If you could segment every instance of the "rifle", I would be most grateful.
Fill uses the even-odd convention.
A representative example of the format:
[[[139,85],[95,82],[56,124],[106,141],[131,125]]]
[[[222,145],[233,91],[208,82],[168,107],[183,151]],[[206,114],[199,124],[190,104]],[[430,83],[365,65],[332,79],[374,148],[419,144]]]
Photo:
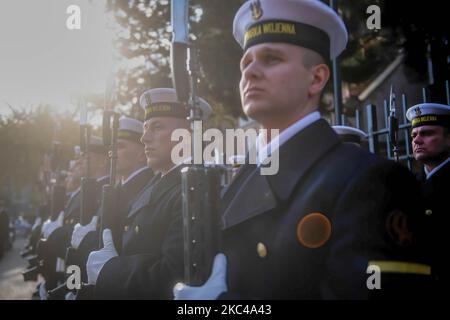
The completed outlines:
[[[108,91],[112,92],[112,87],[108,84],[105,96],[105,101],[102,128],[103,144],[110,150],[108,154],[110,161],[110,171],[108,184],[103,185],[102,190],[101,204],[99,209],[100,225],[98,236],[98,244],[91,250],[98,250],[103,247],[102,234],[104,229],[108,228],[115,231],[116,220],[118,188],[113,185],[116,179],[117,145],[117,136],[119,124],[119,114],[109,108],[110,100]],[[83,283],[77,293],[77,299],[91,299],[93,295],[93,289],[95,286]],[[49,293],[56,298],[62,298],[67,291],[67,287],[65,283]],[[73,248],[68,248],[67,255],[72,257],[72,260],[76,260],[78,256]],[[88,212],[94,212],[95,209],[96,199],[94,195],[92,206],[93,210]],[[92,218],[92,214],[89,219],[85,219],[86,225]],[[82,139],[81,148],[86,148],[83,144],[84,139]],[[80,121],[80,124],[85,124],[85,121]],[[82,112],[81,119],[85,118]],[[89,135],[89,130],[85,134]],[[82,138],[87,136],[82,134]]]
[[[100,213],[101,217],[101,223],[99,237],[99,248],[103,247],[102,233],[104,229],[109,229],[113,232],[114,243],[117,248],[118,237],[116,233],[117,229],[117,223],[119,219],[117,207],[117,201],[119,193],[119,188],[115,187],[116,175],[117,151],[117,138],[119,123],[119,114],[113,111],[105,110],[103,117],[103,136],[104,144],[110,149],[109,153],[110,163],[109,167],[110,171],[109,176],[109,184],[104,185],[102,190],[101,211]],[[111,120],[112,122],[112,128],[111,125]]]
[[[116,179],[117,145],[117,138],[119,123],[119,114],[113,111],[109,106],[112,100],[111,96],[113,91],[112,85],[108,84],[105,96],[105,101],[102,126],[103,132],[103,145],[109,149],[108,155],[110,160],[109,171],[109,182],[110,183],[103,185],[100,209],[100,225],[98,237],[98,243],[97,248],[93,248],[93,250],[100,250],[103,246],[102,234],[104,229],[111,229],[114,236],[114,232],[117,220],[117,208],[118,188],[114,186]],[[76,300],[83,300],[92,299],[94,295],[94,290],[95,286],[83,282],[79,291],[78,289]],[[115,246],[117,241],[115,241]]]
[[[97,202],[96,196],[97,182],[95,178],[91,178],[90,161],[89,153],[90,154],[91,127],[87,122],[87,117],[88,113],[86,103],[83,97],[80,97],[78,102],[80,111],[80,118],[79,122],[80,126],[80,147],[81,157],[83,157],[85,162],[85,170],[84,177],[81,178],[80,212],[79,221],[82,226],[87,225],[91,221],[96,209]],[[62,281],[64,282],[52,290],[48,291],[49,300],[58,299],[63,299],[65,294],[68,292],[66,281]],[[78,251],[69,245],[66,249],[65,261],[67,265],[79,264],[79,258]]]
[[[389,119],[389,135],[390,143],[392,146],[393,154],[396,162],[399,162],[398,141],[398,119],[396,116],[396,96],[394,91],[394,87],[391,85],[390,91],[389,102],[389,108],[390,112]]]
[[[85,176],[81,178],[81,191],[80,222],[81,225],[87,225],[91,220],[96,208],[96,179],[90,177],[90,153],[89,149],[91,136],[91,126],[87,122],[87,107],[84,98],[80,98],[79,102],[80,108],[80,147],[82,156],[84,156],[85,166]]]
[[[219,221],[218,216],[219,208],[220,176],[221,170],[214,166],[205,166],[202,159],[202,164],[192,164],[182,169],[182,203],[184,250],[184,281],[190,285],[201,285],[207,280],[211,272],[213,260],[219,249]],[[171,64],[173,84],[177,94],[178,101],[186,106],[189,111],[189,119],[194,130],[194,122],[202,119],[197,94],[197,87],[199,68],[196,51],[193,45],[189,43],[188,36],[189,31],[188,24],[188,0],[173,0],[171,6],[171,16],[173,31],[173,38],[171,50]],[[202,146],[197,146],[192,134],[192,145],[193,151]],[[189,54],[189,66],[186,62]]]
[[[64,184],[64,176],[62,173],[60,162],[61,162],[61,145],[59,141],[54,141],[52,148],[53,148],[50,159],[51,172],[53,176],[51,180],[52,185],[51,206],[51,212],[52,220],[55,220],[63,209],[66,201],[66,192]]]
[[[88,113],[85,99],[81,96],[79,100],[80,118],[79,122],[80,126],[80,147],[81,157],[83,157],[85,162],[85,171],[84,175],[81,179],[80,202],[80,208],[79,223],[84,226],[90,223],[95,212],[97,203],[96,195],[97,183],[96,178],[91,178],[90,161],[90,153],[91,127],[87,122]],[[66,264],[69,265],[76,264],[78,260],[77,250],[69,246],[66,249]],[[56,290],[50,293],[51,295],[58,296],[58,294],[66,284],[63,286],[59,286]]]

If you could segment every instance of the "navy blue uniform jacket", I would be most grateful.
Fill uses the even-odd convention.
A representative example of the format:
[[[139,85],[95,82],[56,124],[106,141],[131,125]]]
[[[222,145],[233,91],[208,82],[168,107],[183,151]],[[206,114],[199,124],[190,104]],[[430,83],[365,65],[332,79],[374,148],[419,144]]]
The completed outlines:
[[[420,210],[417,204],[421,194],[415,179],[404,167],[377,157],[353,145],[340,142],[338,137],[325,120],[320,120],[308,126],[279,148],[279,173],[271,176],[263,176],[254,165],[245,165],[223,196],[223,215],[222,250],[227,256],[227,282],[229,291],[219,298],[300,299],[365,299],[374,296],[387,297],[408,291],[416,283],[410,279],[426,278],[429,271],[420,253],[416,250],[415,223]],[[379,265],[381,272],[381,290],[368,290],[367,281],[372,274],[365,272],[370,264]]]

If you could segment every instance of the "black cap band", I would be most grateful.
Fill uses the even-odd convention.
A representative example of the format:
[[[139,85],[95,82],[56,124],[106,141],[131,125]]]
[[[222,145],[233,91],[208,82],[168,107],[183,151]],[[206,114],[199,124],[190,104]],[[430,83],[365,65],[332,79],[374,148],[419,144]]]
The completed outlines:
[[[170,117],[183,118],[187,118],[188,114],[187,110],[182,104],[176,103],[153,103],[145,107],[145,121],[153,117]]]
[[[310,25],[296,22],[277,20],[269,20],[256,23],[246,30],[244,42],[244,51],[253,46],[261,43],[270,42],[279,42],[293,44],[310,49],[318,53],[327,60],[329,60],[330,54],[330,40],[328,34],[322,30]]]
[[[411,124],[412,122],[412,127],[414,128],[427,125],[437,125],[442,126],[448,128],[450,128],[450,116],[448,115],[443,115],[427,114],[429,115],[424,115],[416,117],[417,118],[412,119]]]
[[[126,130],[122,129],[118,131],[118,139],[123,139],[128,140],[139,143],[142,136],[143,135],[134,131]]]
[[[350,134],[341,134],[340,133],[339,138],[342,142],[353,143],[361,144],[362,140],[363,139],[359,136]]]

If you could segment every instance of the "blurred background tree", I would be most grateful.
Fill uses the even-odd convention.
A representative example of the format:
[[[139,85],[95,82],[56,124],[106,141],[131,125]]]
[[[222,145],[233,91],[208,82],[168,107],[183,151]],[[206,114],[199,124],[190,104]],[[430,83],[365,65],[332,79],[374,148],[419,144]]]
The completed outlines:
[[[339,11],[345,22],[349,31],[349,45],[342,57],[342,77],[344,82],[359,83],[366,81],[385,68],[387,64],[393,61],[401,48],[406,52],[407,64],[413,71],[410,75],[412,79],[422,79],[427,76],[426,47],[426,39],[448,37],[448,29],[442,24],[446,19],[446,11],[444,1],[431,0],[422,6],[401,0],[362,0],[358,1],[340,0]],[[118,47],[124,59],[137,64],[132,68],[120,70],[118,75],[120,83],[120,102],[124,104],[131,102],[133,108],[137,109],[138,96],[145,88],[161,86],[171,86],[169,63],[169,54],[171,37],[170,18],[170,2],[166,0],[139,0],[122,1],[111,1],[109,8],[114,14],[121,27],[118,33]],[[193,38],[198,48],[203,74],[199,89],[201,95],[208,99],[214,107],[218,102],[224,112],[222,116],[229,115],[233,117],[243,116],[238,95],[239,62],[242,51],[232,37],[232,21],[237,10],[245,0],[191,0],[191,26]],[[371,5],[379,5],[382,15],[382,30],[369,30],[365,24],[369,16],[366,9]]]
[[[7,117],[0,117],[0,197],[7,199],[13,212],[26,212],[32,209],[32,204],[36,204],[42,201],[44,189],[39,179],[40,168],[45,154],[51,152],[53,141],[60,141],[62,149],[62,168],[66,167],[69,159],[73,157],[73,147],[79,143],[79,127],[72,114],[68,114],[55,116],[50,106],[42,105],[31,111],[18,110],[11,107],[12,114]]]

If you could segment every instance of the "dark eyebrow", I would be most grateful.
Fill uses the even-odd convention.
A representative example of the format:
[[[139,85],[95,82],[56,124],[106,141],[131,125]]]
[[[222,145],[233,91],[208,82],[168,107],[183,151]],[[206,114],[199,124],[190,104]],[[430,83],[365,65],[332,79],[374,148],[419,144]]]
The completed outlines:
[[[251,54],[258,56],[259,55],[267,54],[271,54],[275,55],[284,56],[284,52],[281,50],[274,48],[268,47],[264,47]],[[247,51],[243,56],[240,61],[240,66],[242,66],[242,63],[246,60],[247,60],[249,55]]]
[[[152,128],[153,127],[157,125],[161,125],[161,121],[158,120],[152,123],[151,124]]]
[[[436,133],[436,129],[430,128],[428,129],[422,129],[418,131],[415,131],[415,134],[412,130],[411,135],[411,136],[416,135],[416,136],[419,135],[428,135]]]
[[[267,54],[267,53],[271,54],[280,55],[284,55],[284,52],[281,50],[268,47],[264,48],[263,48],[260,53],[263,54]]]

